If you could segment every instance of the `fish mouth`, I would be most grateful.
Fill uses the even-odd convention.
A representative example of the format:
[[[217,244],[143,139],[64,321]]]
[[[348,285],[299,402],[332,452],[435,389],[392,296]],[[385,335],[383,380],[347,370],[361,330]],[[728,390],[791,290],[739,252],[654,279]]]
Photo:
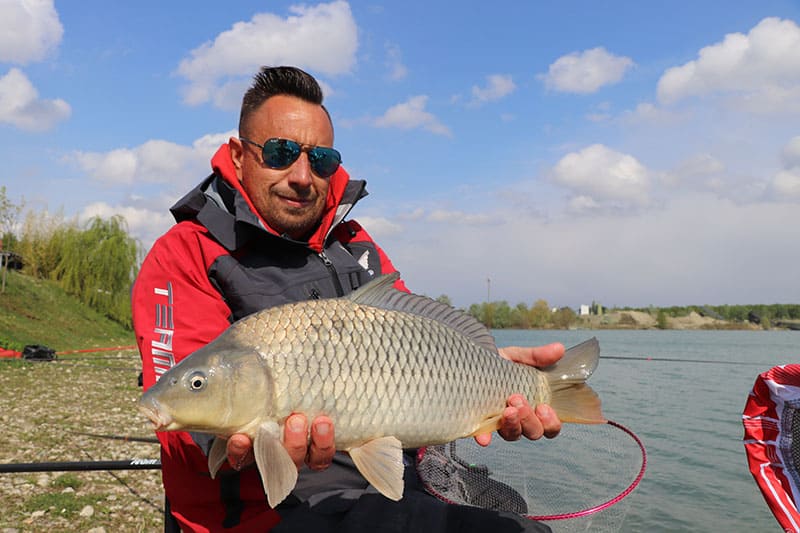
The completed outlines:
[[[148,399],[142,398],[139,403],[139,409],[150,421],[153,425],[155,431],[161,431],[168,430],[173,421],[172,417],[162,409],[158,402],[154,399]]]

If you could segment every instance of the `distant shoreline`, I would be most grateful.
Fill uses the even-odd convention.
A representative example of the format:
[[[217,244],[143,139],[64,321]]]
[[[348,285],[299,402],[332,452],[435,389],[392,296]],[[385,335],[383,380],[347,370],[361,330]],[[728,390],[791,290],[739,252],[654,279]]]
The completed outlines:
[[[800,329],[800,321],[783,320],[776,325],[768,327],[747,321],[732,321],[703,316],[694,311],[687,315],[675,317],[665,316],[660,318],[644,311],[625,310],[608,312],[600,315],[579,316],[569,328],[590,329],[636,329],[645,330],[652,329],[675,330],[748,330],[752,331],[767,330],[785,330]],[[532,328],[533,329],[560,329],[554,327]]]

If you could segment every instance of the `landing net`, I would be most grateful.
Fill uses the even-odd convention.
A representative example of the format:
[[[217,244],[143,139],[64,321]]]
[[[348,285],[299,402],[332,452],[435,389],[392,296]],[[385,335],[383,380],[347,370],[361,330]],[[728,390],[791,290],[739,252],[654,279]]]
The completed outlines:
[[[554,531],[616,531],[620,528],[629,505],[620,503],[640,483],[646,468],[646,451],[640,439],[632,431],[610,420],[607,424],[591,425],[565,424],[559,436],[551,440],[506,442],[496,437],[487,449],[477,445],[473,439],[463,439],[450,443],[421,449],[418,455],[418,473],[427,490],[443,501],[520,514],[534,520],[546,521]]]

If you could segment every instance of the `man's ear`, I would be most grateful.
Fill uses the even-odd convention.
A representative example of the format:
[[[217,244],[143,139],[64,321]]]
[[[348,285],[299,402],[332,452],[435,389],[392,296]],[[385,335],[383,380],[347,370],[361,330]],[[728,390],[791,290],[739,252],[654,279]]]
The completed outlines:
[[[243,144],[237,137],[230,137],[228,143],[231,155],[231,157],[236,173],[238,180],[241,181],[242,177],[243,153],[244,149]]]

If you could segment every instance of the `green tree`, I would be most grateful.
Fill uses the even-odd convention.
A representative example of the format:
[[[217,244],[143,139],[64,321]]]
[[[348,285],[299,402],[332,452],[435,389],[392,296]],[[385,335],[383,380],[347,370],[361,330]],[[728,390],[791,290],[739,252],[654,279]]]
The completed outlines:
[[[24,199],[18,205],[11,201],[7,195],[7,191],[5,186],[0,186],[0,239],[2,239],[3,249],[12,249],[17,239],[14,235],[24,204]]]
[[[33,211],[28,211],[22,226],[18,252],[24,257],[25,264],[24,268],[27,273],[38,278],[48,279],[59,261],[65,227],[76,224],[76,221],[68,222],[64,221],[63,213],[50,214],[46,212],[37,213]]]
[[[531,327],[538,328],[544,328],[550,323],[552,314],[547,301],[540,299],[534,303],[529,312]]]
[[[114,216],[107,220],[97,217],[80,226],[76,220],[64,221],[62,214],[52,215],[45,213],[28,213],[20,236],[20,252],[25,259],[25,271],[35,277],[55,280],[67,292],[78,297],[81,301],[123,325],[131,328],[130,305],[130,291],[137,272],[141,254],[138,242],[128,234],[124,217]]]
[[[471,304],[467,311],[468,314],[477,320],[482,322],[483,311],[482,308],[482,304]]]
[[[555,327],[561,329],[567,329],[577,321],[577,314],[570,308],[566,307],[562,307],[552,314],[552,322]]]
[[[436,302],[442,303],[452,307],[452,303],[450,297],[444,294],[443,294],[436,298]]]
[[[531,324],[531,315],[529,310],[525,304],[521,302],[514,308],[512,312],[513,322],[513,327],[521,329],[526,329],[530,328]]]
[[[664,309],[659,309],[657,313],[657,323],[656,325],[658,329],[668,329],[668,325],[667,314]]]
[[[59,281],[67,292],[77,295],[81,300],[115,320],[130,327],[130,290],[138,270],[139,246],[135,239],[129,236],[124,218],[118,215],[106,220],[96,217],[89,221],[84,230],[74,226],[64,228],[61,255],[51,277]]]
[[[494,318],[492,327],[500,329],[510,328],[512,324],[512,311],[507,301],[501,301],[499,302],[494,302],[493,305]]]

